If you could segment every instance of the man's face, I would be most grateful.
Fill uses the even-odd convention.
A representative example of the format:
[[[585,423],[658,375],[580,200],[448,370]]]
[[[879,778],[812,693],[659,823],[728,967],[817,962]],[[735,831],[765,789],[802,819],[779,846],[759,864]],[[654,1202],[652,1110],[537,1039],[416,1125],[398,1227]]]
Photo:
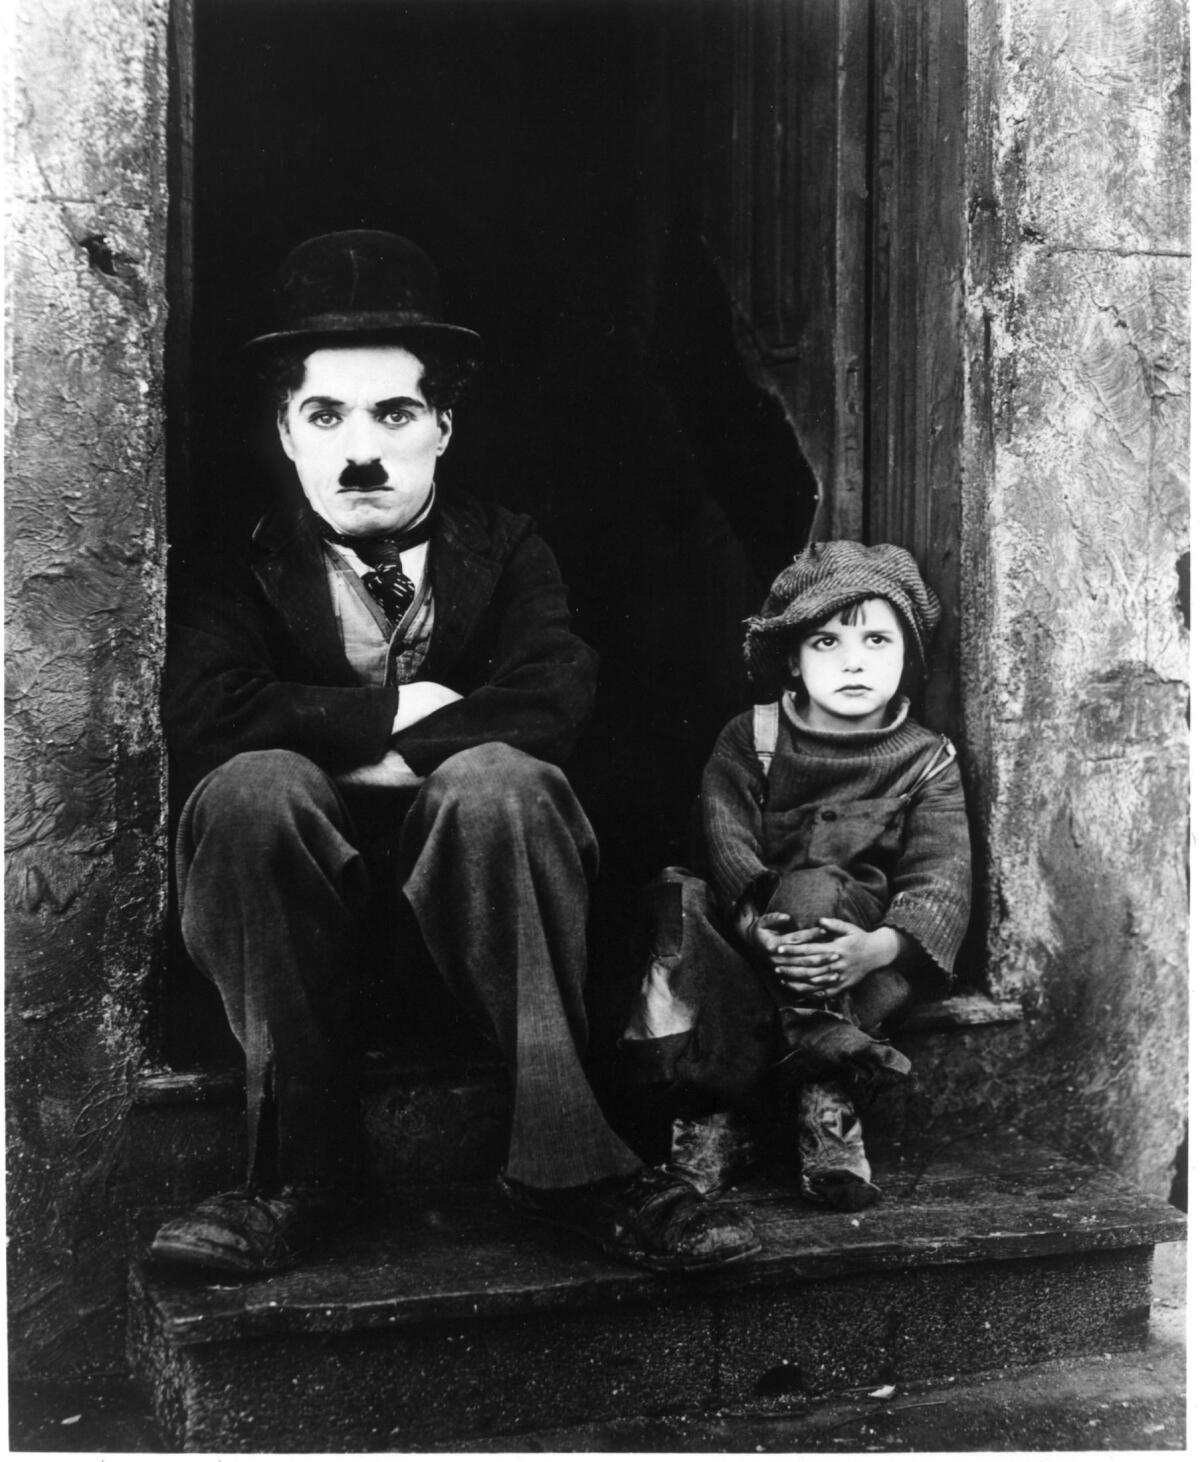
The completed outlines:
[[[898,689],[904,666],[904,639],[898,616],[888,601],[870,598],[856,608],[850,624],[842,624],[838,613],[804,637],[789,657],[789,667],[802,679],[809,701],[802,711],[803,719],[816,730],[878,729],[883,726],[887,705]]]
[[[341,533],[355,536],[392,531],[404,527],[421,509],[429,495],[437,460],[451,439],[451,413],[434,411],[421,391],[422,361],[400,346],[351,346],[316,350],[306,358],[304,380],[290,396],[278,428],[283,449],[294,465],[304,494],[316,512]]]

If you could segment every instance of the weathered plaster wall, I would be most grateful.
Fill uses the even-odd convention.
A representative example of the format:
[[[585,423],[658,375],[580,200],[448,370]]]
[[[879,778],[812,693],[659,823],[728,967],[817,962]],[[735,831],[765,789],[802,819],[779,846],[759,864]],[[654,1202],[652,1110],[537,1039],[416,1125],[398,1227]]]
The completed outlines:
[[[16,1371],[91,1367],[118,1358],[124,1221],[111,1189],[143,1020],[143,993],[160,938],[163,874],[162,757],[156,714],[163,592],[161,357],[166,190],[164,178],[166,0],[18,0],[9,13],[11,208],[7,248],[9,327],[6,552],[8,694],[6,968],[10,1355]]]
[[[964,608],[969,739],[988,848],[989,963],[994,993],[1025,1002],[1030,1046],[1009,1075],[1027,1125],[1112,1163],[1149,1190],[1165,1195],[1183,1126],[1186,1048],[1185,899],[1186,785],[1185,644],[1177,568],[1187,529],[1188,161],[1186,16],[1181,0],[970,0],[969,225]]]

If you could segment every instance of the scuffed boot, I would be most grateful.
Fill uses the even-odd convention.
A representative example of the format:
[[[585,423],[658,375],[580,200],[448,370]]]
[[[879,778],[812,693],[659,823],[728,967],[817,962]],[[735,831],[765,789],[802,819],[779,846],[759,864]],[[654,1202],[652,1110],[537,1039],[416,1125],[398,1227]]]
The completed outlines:
[[[804,1083],[796,1089],[796,1142],[801,1164],[800,1190],[810,1201],[845,1212],[859,1211],[876,1203],[881,1195],[879,1190],[871,1181],[871,1170],[865,1152],[861,1123],[843,1088],[831,1083]]]
[[[735,1112],[719,1112],[697,1118],[675,1118],[672,1129],[669,1171],[686,1179],[701,1195],[710,1196],[726,1189],[752,1162],[756,1154],[752,1128],[746,1118]]]
[[[609,1256],[652,1270],[687,1272],[717,1267],[758,1253],[762,1246],[747,1213],[731,1203],[706,1201],[684,1178],[667,1170],[642,1166],[634,1172],[567,1189],[538,1189],[500,1175],[499,1186],[512,1207],[532,1219],[572,1231],[591,1241]]]
[[[289,1184],[268,1195],[245,1189],[217,1194],[198,1203],[188,1213],[162,1224],[150,1245],[150,1254],[155,1259],[244,1276],[280,1273],[295,1266],[318,1244],[351,1226],[362,1214],[364,1204],[359,1197],[336,1183]]]

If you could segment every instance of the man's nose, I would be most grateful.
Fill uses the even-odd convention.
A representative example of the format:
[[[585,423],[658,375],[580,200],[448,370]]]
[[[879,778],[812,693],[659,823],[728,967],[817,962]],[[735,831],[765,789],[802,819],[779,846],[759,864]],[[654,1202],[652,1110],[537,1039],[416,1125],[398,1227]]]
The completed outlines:
[[[379,459],[380,454],[373,429],[373,422],[353,414],[347,423],[343,439],[343,445],[348,461],[355,464],[362,464]]]

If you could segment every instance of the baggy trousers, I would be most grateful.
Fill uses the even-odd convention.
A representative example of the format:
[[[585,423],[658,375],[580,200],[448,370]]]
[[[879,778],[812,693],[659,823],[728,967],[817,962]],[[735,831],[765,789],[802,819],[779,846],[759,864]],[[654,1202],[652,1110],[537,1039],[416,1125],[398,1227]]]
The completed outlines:
[[[583,997],[588,881],[596,862],[595,835],[561,771],[503,744],[489,743],[450,757],[423,782],[408,806],[396,797],[390,857],[374,860],[352,798],[310,760],[286,750],[244,753],[223,764],[198,786],[185,806],[176,844],[183,937],[190,956],[218,987],[233,1030],[246,1055],[251,1181],[297,1182],[352,1179],[359,1165],[358,1079],[373,972],[367,953],[367,932],[379,908],[406,901],[442,981],[495,1037],[512,1075],[514,1098],[507,1174],[530,1186],[563,1188],[634,1170],[639,1161],[608,1126],[580,1063],[587,1036]],[[396,882],[393,890],[379,889],[381,867]]]
[[[708,884],[685,868],[667,868],[646,892],[651,957],[621,1047],[627,1089],[653,1091],[691,1115],[728,1108],[759,1115],[769,1106],[781,1082],[870,1076],[908,1063],[865,1033],[906,1006],[911,993],[907,979],[893,968],[877,970],[837,1002],[795,1000],[771,975],[757,969],[735,943]],[[765,911],[788,913],[797,928],[813,927],[821,917],[836,917],[872,930],[884,912],[878,901],[839,866],[784,871]],[[840,1015],[825,1014],[825,1005],[840,1009]]]

